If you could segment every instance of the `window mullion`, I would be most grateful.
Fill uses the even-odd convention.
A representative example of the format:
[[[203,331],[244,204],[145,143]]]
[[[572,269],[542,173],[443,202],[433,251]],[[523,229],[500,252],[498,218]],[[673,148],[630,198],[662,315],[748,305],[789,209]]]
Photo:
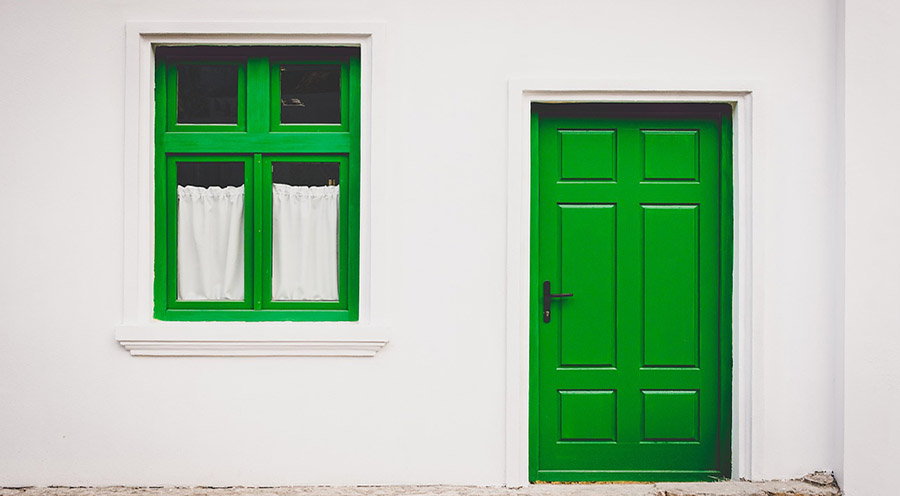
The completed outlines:
[[[269,63],[267,58],[248,58],[247,65],[247,129],[249,133],[254,134],[269,133]]]
[[[263,170],[262,152],[267,152],[264,148],[254,149],[253,160],[253,236],[250,248],[253,253],[253,308],[257,310],[262,309],[264,294],[263,288],[267,278],[264,269],[266,259],[263,238],[263,222],[266,217],[264,209],[272,207],[264,201],[263,191],[266,186],[266,175]],[[252,57],[247,59],[247,126],[248,134],[265,135],[269,133],[269,62],[267,58],[257,57]]]
[[[254,175],[253,186],[254,218],[253,255],[254,271],[253,269],[254,287],[253,308],[257,310],[262,309],[263,296],[264,272],[265,248],[263,244],[263,219],[268,217],[272,214],[264,215],[264,208],[271,209],[271,205],[266,205],[264,201],[264,179],[262,154],[256,153],[253,157],[253,169]]]
[[[273,235],[272,231],[273,223],[273,184],[272,163],[273,157],[270,153],[262,162],[261,173],[263,186],[260,195],[263,207],[262,224],[261,260],[262,270],[262,294],[263,307],[267,308],[272,301],[273,271]]]

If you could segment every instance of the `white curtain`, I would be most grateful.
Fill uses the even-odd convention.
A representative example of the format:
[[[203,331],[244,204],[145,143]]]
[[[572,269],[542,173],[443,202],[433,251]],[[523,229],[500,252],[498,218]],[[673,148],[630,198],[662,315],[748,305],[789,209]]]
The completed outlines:
[[[314,187],[273,184],[273,263],[272,286],[273,300],[292,301],[307,301],[314,300],[325,301],[338,299],[338,232],[339,186],[328,186]]]
[[[177,296],[179,300],[244,300],[244,186],[214,187],[177,186],[178,205],[177,234]]]

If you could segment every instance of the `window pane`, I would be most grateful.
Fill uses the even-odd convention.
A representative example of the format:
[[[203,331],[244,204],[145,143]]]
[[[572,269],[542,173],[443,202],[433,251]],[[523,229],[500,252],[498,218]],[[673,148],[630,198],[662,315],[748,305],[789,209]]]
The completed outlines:
[[[340,123],[340,66],[335,66],[289,64],[280,66],[281,80],[281,122],[286,124],[331,123]]]
[[[177,122],[192,124],[236,124],[238,116],[238,67],[233,65],[179,65],[177,71]]]
[[[339,209],[339,163],[274,162],[273,167],[272,244],[273,248],[272,301],[338,301]]]
[[[244,299],[244,164],[240,162],[177,162],[177,299],[188,301],[240,301]]]

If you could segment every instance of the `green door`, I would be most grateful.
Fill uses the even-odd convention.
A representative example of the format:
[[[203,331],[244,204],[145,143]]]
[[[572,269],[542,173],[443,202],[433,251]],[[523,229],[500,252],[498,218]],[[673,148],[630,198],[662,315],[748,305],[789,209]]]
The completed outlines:
[[[532,481],[651,480],[703,480],[730,477],[732,204],[730,106],[717,104],[535,104],[532,119],[532,277],[530,432],[530,477]]]

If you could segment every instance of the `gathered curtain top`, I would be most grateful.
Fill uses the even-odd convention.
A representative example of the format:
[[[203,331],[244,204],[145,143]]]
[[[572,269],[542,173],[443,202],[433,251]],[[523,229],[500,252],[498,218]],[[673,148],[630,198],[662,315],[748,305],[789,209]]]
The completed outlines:
[[[238,199],[242,199],[244,195],[244,186],[228,186],[223,188],[218,186],[203,187],[193,186],[183,186],[179,185],[177,188],[177,194],[179,199],[185,198],[194,199],[217,198]]]
[[[339,186],[297,186],[275,183],[273,185],[273,194],[285,198],[337,198],[339,195]]]

